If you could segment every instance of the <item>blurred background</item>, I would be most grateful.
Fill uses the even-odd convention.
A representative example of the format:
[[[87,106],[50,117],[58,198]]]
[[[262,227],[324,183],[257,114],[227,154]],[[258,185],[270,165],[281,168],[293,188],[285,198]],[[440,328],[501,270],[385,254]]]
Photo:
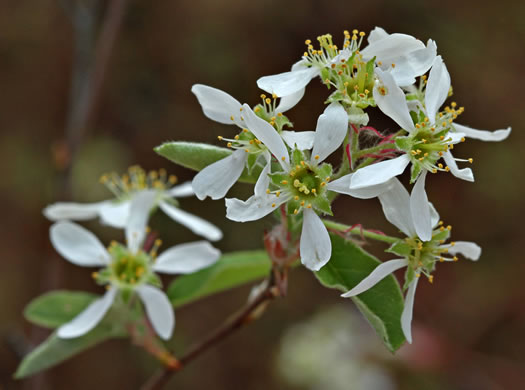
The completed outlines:
[[[460,123],[480,129],[514,128],[509,140],[497,144],[471,140],[455,148],[456,157],[473,157],[476,183],[466,183],[446,174],[433,175],[426,188],[446,224],[453,225],[453,239],[475,241],[484,248],[480,261],[438,265],[434,284],[420,283],[415,304],[414,345],[404,347],[394,356],[387,352],[350,301],[339,300],[337,292],[322,288],[310,272],[297,268],[290,277],[289,297],[273,302],[262,319],[223,342],[172,378],[169,389],[521,389],[525,387],[525,295],[523,250],[524,183],[518,167],[523,167],[524,128],[525,2],[502,0],[496,2],[462,1],[279,1],[202,0],[156,1],[120,0],[1,0],[0,5],[0,163],[3,168],[0,183],[0,201],[3,207],[0,237],[0,389],[137,389],[156,369],[158,362],[124,340],[104,343],[37,377],[16,382],[10,378],[23,354],[49,334],[23,320],[22,309],[34,297],[52,289],[67,289],[100,292],[91,280],[90,271],[73,266],[57,256],[48,241],[49,223],[40,212],[45,205],[59,200],[98,201],[111,195],[97,180],[106,171],[124,172],[130,164],[139,164],[148,169],[165,168],[184,182],[194,174],[154,154],[152,148],[168,140],[190,140],[217,144],[216,135],[233,135],[235,130],[206,119],[190,89],[195,82],[223,89],[239,100],[254,105],[260,101],[256,81],[261,76],[287,71],[304,52],[304,40],[329,32],[340,46],[345,28],[369,31],[377,24],[390,32],[408,33],[424,41],[434,38],[451,74],[455,101],[466,108]],[[173,347],[181,352],[244,303],[250,285],[179,309]],[[223,227],[225,238],[216,245],[223,251],[262,248],[262,233],[272,222],[237,224],[224,219],[224,201],[204,201],[183,198],[180,206]],[[337,201],[335,211],[339,221],[395,233],[395,229],[383,219],[377,200],[363,201],[347,198]],[[327,93],[325,87],[315,82],[309,85],[305,99],[288,114],[298,130],[313,129]],[[198,238],[159,213],[151,224],[161,232],[166,246]],[[122,239],[121,233],[93,222],[85,224],[103,240]],[[252,188],[241,183],[229,194],[246,199]],[[386,260],[383,246],[368,243],[366,248]],[[393,125],[373,118],[371,123],[379,129]]]

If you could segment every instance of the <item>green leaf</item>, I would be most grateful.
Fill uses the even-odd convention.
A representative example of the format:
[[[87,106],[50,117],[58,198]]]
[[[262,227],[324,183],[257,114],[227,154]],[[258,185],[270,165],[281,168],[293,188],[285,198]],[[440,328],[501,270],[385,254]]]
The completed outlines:
[[[160,155],[179,165],[196,171],[200,171],[207,166],[232,154],[232,150],[203,143],[183,142],[167,142],[153,149]],[[254,165],[250,173],[246,167],[239,179],[240,182],[251,183],[255,183],[261,172],[263,167],[259,165]]]
[[[212,266],[192,274],[184,275],[177,278],[168,288],[167,294],[175,308],[196,300],[203,297],[229,289],[255,280],[263,278],[268,275],[271,268],[271,262],[265,250],[250,251],[236,252],[225,254]]]
[[[126,332],[121,326],[115,326],[113,322],[109,318],[102,321],[99,325],[89,332],[81,337],[70,339],[60,339],[55,332],[48,337],[48,339],[38,346],[25,357],[14,374],[15,378],[20,379],[52,367],[73,356],[103,341],[113,338],[121,338],[126,336]]]
[[[389,275],[375,286],[352,299],[380,336],[389,350],[394,352],[402,345],[405,340],[401,327],[401,316],[403,308],[403,297],[399,285],[393,276]],[[331,233],[332,249],[332,256],[329,262],[319,271],[315,273],[320,282],[326,287],[338,289],[343,292],[349,291],[368,275],[380,263],[378,259],[368,253],[354,243]]]
[[[27,305],[24,311],[24,315],[27,320],[37,325],[44,327],[53,329],[72,320],[75,316],[85,309],[98,296],[84,292],[61,291],[52,291],[36,298]]]

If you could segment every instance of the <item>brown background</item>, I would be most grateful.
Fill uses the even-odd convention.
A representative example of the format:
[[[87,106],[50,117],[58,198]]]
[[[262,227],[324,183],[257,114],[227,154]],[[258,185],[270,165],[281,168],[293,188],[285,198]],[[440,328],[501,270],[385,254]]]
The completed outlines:
[[[184,180],[191,179],[193,173],[173,165],[156,155],[151,149],[165,140],[190,140],[217,143],[216,135],[233,135],[232,129],[206,119],[190,90],[192,83],[203,83],[225,90],[242,102],[257,103],[260,92],[254,82],[261,76],[288,70],[304,51],[304,39],[330,32],[340,44],[343,30],[356,28],[368,32],[377,24],[392,32],[404,32],[425,40],[434,38],[451,74],[456,101],[467,108],[460,122],[481,129],[514,128],[510,138],[504,143],[486,143],[472,140],[456,148],[456,155],[474,158],[475,183],[463,182],[446,174],[432,176],[426,188],[446,223],[452,223],[454,239],[477,241],[483,248],[483,256],[476,265],[466,261],[439,266],[434,284],[420,283],[415,306],[415,344],[382,364],[399,389],[519,389],[525,384],[524,361],[525,296],[522,228],[524,183],[519,172],[523,166],[523,118],[525,7],[521,1],[480,2],[340,1],[145,1],[131,0],[112,56],[96,112],[73,167],[73,198],[78,201],[102,200],[110,194],[97,181],[102,173],[113,170],[120,172],[135,162],[149,169],[164,167]],[[74,0],[1,0],[0,5],[0,200],[2,207],[0,230],[1,265],[0,280],[0,388],[83,389],[135,389],[151,374],[158,363],[124,341],[109,342],[91,350],[33,380],[13,382],[10,378],[18,363],[17,353],[42,340],[46,332],[31,327],[22,317],[23,306],[40,293],[56,288],[98,291],[90,279],[90,270],[80,269],[56,257],[47,237],[49,224],[40,212],[45,205],[57,200],[60,172],[52,155],[63,136],[69,105],[74,31],[67,11]],[[335,292],[321,288],[312,275],[302,268],[291,276],[289,297],[274,304],[262,320],[222,343],[175,377],[170,385],[179,389],[303,389],[286,382],[275,367],[281,336],[289,325],[309,318],[324,307],[338,303],[353,311],[350,301],[341,302]],[[214,297],[177,311],[178,320],[173,346],[181,351],[244,302],[248,287]],[[181,206],[220,225],[226,238],[216,245],[224,251],[262,247],[261,233],[271,222],[239,224],[224,220],[224,201],[185,199]],[[376,200],[362,201],[341,198],[335,207],[338,220],[350,224],[359,223],[394,234],[395,229],[383,220]],[[289,113],[297,129],[312,129],[322,110],[326,89],[314,82],[308,87],[306,99]],[[197,239],[190,232],[159,215],[152,222],[163,234],[165,245]],[[104,241],[121,237],[117,231],[88,224]],[[230,194],[246,198],[250,191],[249,186],[238,185]],[[102,18],[106,2],[100,1],[97,22]],[[392,124],[377,119],[373,123],[379,128]],[[382,247],[368,246],[379,255]]]

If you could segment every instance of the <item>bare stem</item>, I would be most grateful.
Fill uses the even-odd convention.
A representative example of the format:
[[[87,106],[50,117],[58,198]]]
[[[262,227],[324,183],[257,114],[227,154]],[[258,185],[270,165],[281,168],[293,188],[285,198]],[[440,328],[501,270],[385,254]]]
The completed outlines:
[[[226,337],[250,323],[256,318],[254,315],[258,308],[277,297],[280,296],[280,289],[272,283],[269,283],[268,287],[266,288],[240,310],[211,333],[208,337],[196,344],[178,360],[180,364],[176,367],[164,367],[155,374],[142,386],[141,390],[158,390],[163,388],[175,373],[181,370],[188,364],[210,348],[226,338]]]

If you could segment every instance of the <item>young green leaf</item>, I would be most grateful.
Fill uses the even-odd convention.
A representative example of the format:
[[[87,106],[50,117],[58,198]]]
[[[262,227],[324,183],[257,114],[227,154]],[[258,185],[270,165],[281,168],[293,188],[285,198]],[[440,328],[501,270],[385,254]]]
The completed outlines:
[[[160,155],[179,165],[197,171],[199,171],[215,162],[231,155],[232,151],[228,149],[207,144],[190,142],[167,142],[153,149]],[[263,167],[258,164],[252,166],[249,173],[246,168],[239,179],[240,182],[251,183],[255,183],[261,172]]]
[[[380,336],[389,350],[394,352],[402,345],[405,340],[401,327],[401,315],[403,308],[403,297],[399,285],[393,276],[389,275],[375,286],[352,299]],[[315,273],[318,279],[324,286],[337,289],[343,292],[349,291],[368,275],[380,263],[378,259],[368,253],[354,243],[334,234],[330,234],[332,243],[332,256],[329,262],[319,271]]]
[[[55,332],[48,337],[48,339],[38,346],[25,357],[19,366],[14,376],[18,379],[24,378],[54,366],[71,357],[103,341],[113,338],[119,338],[126,337],[126,332],[122,327],[115,325],[119,322],[113,322],[108,319],[102,321],[99,325],[89,332],[81,337],[70,339],[62,339],[57,336]]]
[[[97,296],[86,292],[64,291],[54,291],[43,294],[31,301],[26,307],[24,311],[24,315],[26,319],[34,324],[44,327],[54,329],[70,321],[90,304]]]
[[[167,293],[174,307],[178,307],[196,300],[203,297],[216,293],[259,279],[261,279],[268,275],[271,267],[270,259],[265,251],[261,250],[253,251],[236,252],[225,254],[212,266],[192,274],[184,275],[177,278],[169,287]]]

